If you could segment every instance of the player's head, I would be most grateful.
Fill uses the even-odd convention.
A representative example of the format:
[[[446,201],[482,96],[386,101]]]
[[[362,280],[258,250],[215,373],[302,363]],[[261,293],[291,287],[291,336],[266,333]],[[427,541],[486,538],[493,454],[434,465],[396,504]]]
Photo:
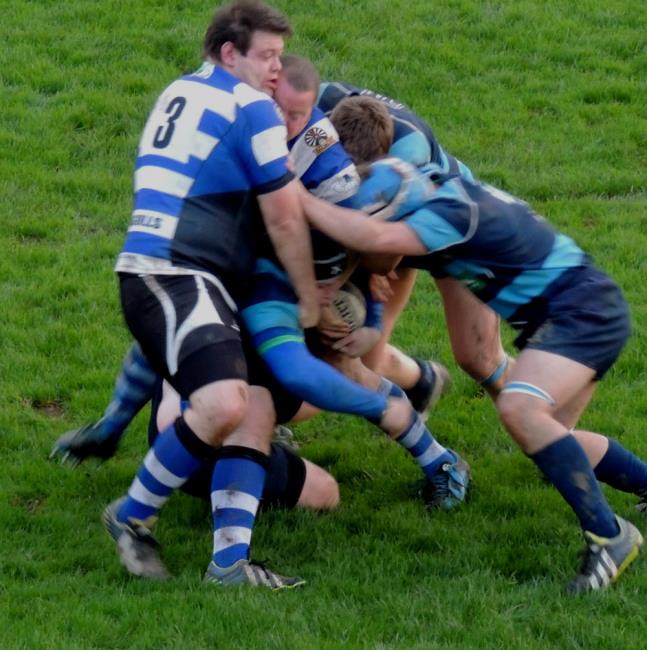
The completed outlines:
[[[318,71],[310,61],[302,57],[291,55],[283,55],[281,58],[282,68],[274,94],[274,98],[284,115],[288,132],[288,139],[292,139],[301,132],[309,121],[319,90],[320,79]]]
[[[207,60],[219,63],[232,74],[256,89],[272,94],[275,90],[281,68],[280,57],[283,51],[285,37],[291,35],[292,29],[286,17],[277,10],[257,0],[239,0],[222,7],[216,12],[206,32],[204,42],[204,56]]]
[[[354,198],[361,209],[379,220],[388,221],[396,221],[418,210],[426,205],[432,197],[435,190],[435,184],[411,164],[397,158],[390,157],[377,160],[367,167],[365,176]]]
[[[335,108],[329,118],[337,131],[341,142],[344,148],[356,165],[364,165],[386,155],[393,141],[394,129],[393,121],[385,104],[370,96],[357,95],[343,99]]]
[[[319,291],[320,301],[325,295],[328,301],[339,287],[347,280],[357,266],[359,256],[348,251],[345,247],[322,232],[311,228],[311,235],[315,276]]]

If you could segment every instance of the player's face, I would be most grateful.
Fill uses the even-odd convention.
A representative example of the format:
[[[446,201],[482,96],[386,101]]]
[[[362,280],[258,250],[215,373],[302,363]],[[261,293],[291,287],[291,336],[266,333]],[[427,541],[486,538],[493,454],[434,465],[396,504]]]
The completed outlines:
[[[288,132],[288,140],[292,139],[304,129],[310,118],[314,104],[316,100],[316,95],[313,90],[301,91],[294,89],[288,82],[283,75],[280,75],[274,94],[274,99],[281,109],[285,119]]]
[[[254,88],[272,96],[278,84],[279,75],[281,68],[280,56],[283,52],[284,44],[282,36],[268,32],[257,31],[252,34],[250,45],[245,56],[235,49],[232,53],[229,68],[234,75]]]

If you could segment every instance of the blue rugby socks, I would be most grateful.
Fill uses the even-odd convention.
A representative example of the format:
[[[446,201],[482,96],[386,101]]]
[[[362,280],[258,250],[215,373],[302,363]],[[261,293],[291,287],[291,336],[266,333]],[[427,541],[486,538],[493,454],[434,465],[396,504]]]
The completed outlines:
[[[433,476],[441,465],[445,463],[454,463],[458,460],[455,455],[436,441],[420,416],[412,408],[412,415],[409,427],[399,436],[394,440],[407,449],[429,479]]]
[[[214,534],[213,555],[212,560],[218,567],[227,568],[242,559],[249,559],[249,551],[254,523],[264,486],[266,473],[267,455],[248,447],[226,446],[221,449],[218,460],[215,465],[212,479],[211,498]]]
[[[615,516],[602,493],[590,463],[583,449],[571,433],[554,442],[530,457],[556,488],[575,513],[583,529],[596,535],[607,538],[614,538],[619,531]]]
[[[206,460],[213,457],[214,449],[197,437],[181,416],[157,437],[139,469],[137,474],[117,515],[118,521],[125,522],[131,518],[145,522],[152,517],[156,517],[159,510],[168,499],[174,490],[184,484],[189,477],[199,469]]]
[[[104,439],[120,439],[126,428],[145,404],[152,398],[158,375],[151,367],[143,353],[138,343],[133,343],[125,356],[120,373],[115,385],[111,401],[97,425]]]
[[[615,440],[608,438],[609,444],[607,452],[594,469],[596,478],[614,488],[625,492],[637,494],[647,491],[647,464]]]

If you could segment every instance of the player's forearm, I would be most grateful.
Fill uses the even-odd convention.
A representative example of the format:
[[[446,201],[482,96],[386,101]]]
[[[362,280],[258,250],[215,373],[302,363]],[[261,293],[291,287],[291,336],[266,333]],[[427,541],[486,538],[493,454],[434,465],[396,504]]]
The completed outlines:
[[[278,258],[290,279],[296,293],[300,300],[306,297],[316,297],[314,268],[309,227],[304,217],[295,217],[266,222],[267,230]]]
[[[310,327],[315,325],[319,317],[309,225],[304,216],[298,190],[296,184],[291,184],[273,193],[258,197],[267,231],[277,256],[288,276],[300,303],[301,326]]]
[[[379,242],[379,224],[373,222],[362,213],[358,211],[346,208],[342,208],[317,198],[310,195],[304,199],[304,208],[307,218],[314,227],[353,250],[365,253],[375,253],[383,251],[375,248],[376,242]]]
[[[387,398],[376,391],[367,388],[353,381],[325,362],[313,356],[307,349],[305,345],[290,341],[272,347],[263,353],[262,357],[274,376],[284,388],[313,405],[327,411],[343,413],[365,417],[373,422],[378,422],[387,408]]]

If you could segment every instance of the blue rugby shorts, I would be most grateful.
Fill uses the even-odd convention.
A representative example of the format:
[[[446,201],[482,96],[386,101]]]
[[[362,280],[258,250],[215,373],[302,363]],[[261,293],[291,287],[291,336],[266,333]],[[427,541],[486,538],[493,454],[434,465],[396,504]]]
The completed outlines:
[[[537,349],[560,355],[580,363],[596,371],[596,379],[600,380],[617,359],[631,333],[629,307],[618,285],[603,272],[592,266],[585,266],[577,273],[571,275],[572,280],[556,294],[549,298],[541,320],[529,323],[514,342],[519,349]]]

